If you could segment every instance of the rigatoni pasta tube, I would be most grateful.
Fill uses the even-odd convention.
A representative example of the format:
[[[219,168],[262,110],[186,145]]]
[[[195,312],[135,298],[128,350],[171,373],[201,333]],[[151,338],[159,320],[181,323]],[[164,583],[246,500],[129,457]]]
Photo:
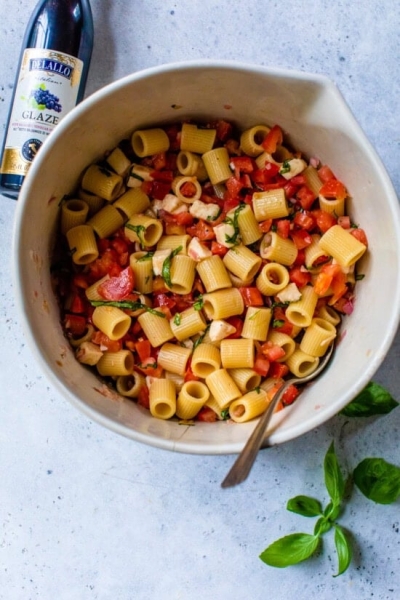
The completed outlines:
[[[188,361],[191,354],[191,350],[183,346],[167,342],[161,346],[157,358],[157,363],[164,369],[173,373],[183,376],[186,371]]]
[[[196,262],[188,256],[178,254],[171,259],[170,275],[171,285],[166,282],[168,289],[175,293],[183,295],[191,292],[195,276],[195,272]]]
[[[160,128],[152,128],[154,129],[138,130],[133,133],[131,139],[132,148],[137,156],[141,158],[167,151],[170,144],[168,136],[164,130]]]
[[[297,247],[291,239],[281,237],[275,232],[267,232],[262,239],[260,247],[260,254],[262,258],[289,266],[293,264],[297,257],[298,251]]]
[[[261,376],[252,369],[248,368],[236,368],[234,369],[229,369],[228,372],[242,393],[246,393],[256,388],[260,385],[261,381]]]
[[[70,229],[66,233],[66,235],[73,262],[78,265],[83,265],[91,263],[97,258],[99,254],[93,229],[88,225],[79,225]]]
[[[266,341],[270,324],[272,313],[271,308],[263,307],[248,307],[246,313],[241,335],[244,338],[260,341]]]
[[[203,309],[208,319],[225,319],[232,316],[241,314],[244,309],[244,302],[241,294],[237,288],[229,288],[209,293],[203,295]]]
[[[130,188],[117,199],[112,205],[119,210],[123,215],[125,219],[129,219],[133,214],[137,214],[142,213],[147,210],[150,206],[150,201],[148,196],[139,188]]]
[[[318,296],[315,292],[313,286],[304,286],[300,291],[302,295],[300,300],[290,303],[286,310],[286,317],[293,325],[297,325],[301,327],[308,327],[311,323],[318,300]]]
[[[154,378],[150,386],[149,393],[149,406],[150,412],[154,417],[162,419],[169,419],[173,417],[176,411],[176,390],[173,381],[165,378],[160,378],[158,379]]]
[[[318,308],[317,314],[317,318],[318,317],[327,321],[331,323],[335,326],[340,324],[339,323],[341,322],[341,318],[335,309],[330,306],[324,304]]]
[[[99,374],[105,376],[117,376],[128,375],[133,372],[134,364],[134,360],[132,352],[128,350],[122,350],[115,352],[105,352],[96,365]]]
[[[134,275],[135,286],[135,290],[143,294],[150,294],[153,289],[153,272],[152,257],[147,253],[143,251],[131,253],[129,261]]]
[[[196,176],[199,181],[202,181],[208,178],[207,172],[201,157],[194,153],[186,150],[182,150],[177,157],[177,168],[179,172],[183,175],[188,176]]]
[[[277,360],[277,362],[284,362],[292,355],[296,348],[296,344],[294,340],[291,336],[282,332],[275,331],[271,331],[268,336],[268,341],[275,345],[279,346],[286,353],[283,357]]]
[[[227,369],[242,368],[252,368],[254,364],[255,349],[253,339],[241,338],[239,339],[222,339],[220,347],[221,361],[223,368]]]
[[[229,407],[229,415],[231,419],[238,423],[246,422],[261,415],[266,409],[269,403],[267,394],[264,390],[259,388],[259,389],[251,391],[240,398],[232,402]]]
[[[175,234],[173,235],[163,235],[159,240],[157,244],[157,250],[164,250],[168,249],[170,250],[174,250],[179,247],[181,247],[179,253],[188,255],[188,245],[191,239],[190,235],[186,234]]]
[[[290,278],[289,273],[286,267],[276,262],[271,262],[264,265],[256,280],[256,286],[265,296],[275,295],[286,287],[289,283]]]
[[[138,316],[138,321],[150,342],[152,346],[156,348],[166,342],[171,340],[174,336],[169,323],[167,319],[153,313],[147,311]]]
[[[89,216],[93,215],[100,210],[106,202],[105,199],[99,196],[87,191],[80,188],[78,191],[78,197],[87,203],[89,207]]]
[[[93,229],[99,238],[102,239],[109,237],[119,229],[124,223],[124,217],[113,205],[109,204],[103,207],[100,211],[95,214],[89,219],[88,223]]]
[[[320,209],[325,211],[336,216],[337,217],[345,215],[345,198],[327,198],[320,194],[319,197],[319,205]]]
[[[128,174],[131,164],[131,162],[120,148],[117,147],[107,156],[106,161],[115,172],[119,175],[123,177]]]
[[[84,224],[86,220],[89,210],[89,205],[84,201],[80,199],[71,199],[64,202],[61,207],[61,224],[60,228],[63,235],[65,235],[68,230],[76,226]]]
[[[335,338],[337,334],[336,327],[331,323],[320,318],[314,318],[311,323],[306,329],[300,344],[300,349],[307,354],[318,357],[322,357],[326,352],[329,345]]]
[[[242,280],[251,279],[255,276],[262,263],[260,256],[253,252],[242,243],[241,245],[235,246],[228,251],[223,258],[223,262],[226,268]]]
[[[200,199],[202,193],[202,189],[200,184],[196,177],[192,176],[179,176],[174,178],[171,186],[174,193],[180,202],[183,202],[187,204],[191,204]]]
[[[100,295],[98,291],[98,287],[104,282],[111,278],[111,277],[107,274],[99,280],[94,283],[87,288],[86,288],[85,292],[85,296],[86,296],[88,300],[104,300],[104,298]]]
[[[212,184],[215,185],[224,182],[232,176],[232,172],[229,165],[229,155],[227,149],[224,147],[220,147],[209,151],[202,155],[202,158],[209,177]]]
[[[103,305],[95,308],[92,315],[92,323],[112,340],[118,340],[125,336],[128,331],[131,324],[131,318],[124,312],[120,309],[116,307]]]
[[[75,348],[79,346],[85,342],[90,341],[94,332],[94,328],[92,324],[87,324],[85,331],[80,335],[73,335],[69,339],[71,346]],[[68,322],[68,318],[67,316],[67,320]]]
[[[257,241],[261,238],[263,234],[260,228],[256,219],[253,211],[249,205],[245,205],[238,214],[237,221],[242,241],[245,246],[252,244]]]
[[[220,368],[221,364],[220,350],[214,345],[206,343],[201,343],[194,349],[191,364],[191,368],[193,372],[197,377],[204,378]]]
[[[162,224],[159,220],[144,214],[133,214],[125,225],[124,232],[127,238],[132,241],[138,242],[143,246],[150,247],[156,245],[163,234],[163,228]]]
[[[318,196],[321,188],[323,184],[319,177],[317,169],[310,165],[305,168],[302,174],[305,178],[307,187],[313,192],[316,199]]]
[[[315,261],[320,260],[324,257],[328,258],[325,252],[321,247],[319,243],[321,236],[318,234],[311,234],[312,241],[310,245],[307,246],[304,250],[305,261],[305,265],[307,269],[312,269],[315,265],[314,266]]]
[[[319,358],[310,355],[303,352],[300,348],[296,348],[292,355],[287,359],[286,364],[293,375],[297,377],[304,377],[314,372],[318,366],[319,362]]]
[[[170,326],[174,337],[179,341],[183,341],[203,331],[207,326],[204,318],[201,312],[192,307],[191,307],[174,316],[170,321]]]
[[[181,419],[191,419],[196,416],[199,411],[210,397],[210,393],[208,387],[203,382],[197,381],[189,381],[184,383],[177,398],[176,411],[177,416]]]
[[[258,156],[264,152],[264,148],[261,144],[269,132],[270,128],[264,125],[258,125],[246,130],[241,134],[240,141],[240,146],[243,152],[249,156],[254,157]]]
[[[206,383],[212,395],[218,403],[221,409],[222,410],[228,406],[233,400],[241,396],[241,392],[232,378],[226,369],[222,368],[215,371],[206,377]]]
[[[92,163],[86,170],[82,179],[81,185],[83,189],[110,202],[116,199],[120,193],[123,187],[123,180],[121,176],[101,166]]]
[[[334,225],[325,232],[320,239],[319,244],[326,253],[331,256],[343,267],[350,267],[358,261],[366,251],[367,247],[342,227],[338,225]]]
[[[184,123],[181,130],[180,149],[198,154],[204,154],[212,149],[216,138],[216,129],[202,129],[193,124]]]
[[[206,258],[198,263],[196,268],[202,282],[207,292],[212,292],[221,289],[232,287],[232,283],[223,261],[219,255],[213,255]]]
[[[117,377],[116,386],[117,392],[122,395],[131,398],[137,398],[141,389],[145,384],[145,378],[142,374],[134,371],[128,375],[122,376]]]
[[[285,193],[283,189],[277,189],[275,190],[270,190],[259,192],[254,192],[253,197],[253,209],[256,220],[259,222],[269,219],[281,218],[289,216],[289,210],[286,199]]]

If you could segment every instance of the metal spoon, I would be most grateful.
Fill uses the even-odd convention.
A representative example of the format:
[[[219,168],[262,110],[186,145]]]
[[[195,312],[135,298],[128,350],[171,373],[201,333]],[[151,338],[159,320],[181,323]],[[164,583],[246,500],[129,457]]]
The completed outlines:
[[[288,379],[284,384],[275,394],[266,411],[262,415],[258,423],[244,447],[227,475],[221,484],[222,488],[232,487],[242,482],[246,479],[250,472],[263,441],[265,432],[276,406],[286,390],[291,384],[302,385],[315,379],[328,365],[333,354],[335,344],[332,343],[315,371],[305,377]]]

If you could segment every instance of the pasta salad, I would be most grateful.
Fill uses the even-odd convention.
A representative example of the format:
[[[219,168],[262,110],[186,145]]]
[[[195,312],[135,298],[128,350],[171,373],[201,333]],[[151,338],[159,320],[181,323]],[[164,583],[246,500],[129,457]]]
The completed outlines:
[[[114,390],[149,410],[155,418],[212,421],[227,419],[242,423],[261,415],[287,376],[305,376],[317,368],[319,361],[337,335],[342,316],[353,312],[355,281],[363,277],[354,268],[369,246],[364,230],[354,224],[346,211],[347,189],[327,165],[314,158],[308,159],[287,144],[281,126],[260,124],[240,132],[233,123],[221,120],[206,123],[182,122],[138,130],[84,170],[76,192],[60,202],[60,233],[52,269],[55,291],[60,305],[62,326],[79,362],[95,370]],[[279,409],[295,401],[300,391],[293,385],[286,390]]]

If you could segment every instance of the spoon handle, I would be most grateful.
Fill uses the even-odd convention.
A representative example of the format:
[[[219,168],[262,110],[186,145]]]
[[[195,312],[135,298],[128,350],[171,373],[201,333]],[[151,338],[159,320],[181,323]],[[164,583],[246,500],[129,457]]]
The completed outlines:
[[[264,438],[265,431],[276,406],[287,388],[291,385],[292,381],[288,380],[284,384],[276,393],[254,429],[246,444],[236,460],[225,478],[221,484],[222,488],[232,487],[244,481],[250,472],[262,443]]]

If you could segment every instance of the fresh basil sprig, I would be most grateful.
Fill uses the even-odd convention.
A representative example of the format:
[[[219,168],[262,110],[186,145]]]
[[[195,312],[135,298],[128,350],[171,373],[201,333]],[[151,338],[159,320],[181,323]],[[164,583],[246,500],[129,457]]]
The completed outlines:
[[[125,225],[126,228],[131,230],[135,232],[138,238],[140,245],[142,249],[145,247],[145,243],[143,238],[143,234],[146,230],[145,226],[143,225],[133,225],[128,222]]]
[[[290,499],[287,504],[287,509],[305,517],[318,517],[313,534],[303,533],[294,533],[279,539],[266,548],[260,555],[260,559],[268,565],[276,567],[285,567],[299,563],[311,557],[322,546],[322,536],[334,527],[335,533],[334,539],[338,558],[338,575],[342,574],[348,567],[351,561],[352,552],[348,537],[344,529],[335,522],[340,514],[345,489],[344,480],[338,462],[333,441],[326,454],[324,462],[324,475],[326,488],[330,497],[330,501],[324,510],[319,501],[311,497],[302,495]]]
[[[148,306],[139,301],[124,300],[120,301],[91,300],[91,305],[95,307],[102,306],[110,306],[119,308],[124,309],[128,309],[134,311],[142,309],[155,315],[164,318],[167,316],[161,311],[159,311]]]
[[[182,246],[178,246],[178,247],[171,251],[171,253],[167,256],[163,262],[162,268],[161,275],[165,282],[168,287],[172,287],[171,274],[171,267],[172,259],[182,250]]]
[[[371,381],[357,396],[354,400],[347,405],[340,413],[345,416],[352,417],[367,417],[377,415],[387,414],[397,407],[398,403],[384,387],[375,382]]]

